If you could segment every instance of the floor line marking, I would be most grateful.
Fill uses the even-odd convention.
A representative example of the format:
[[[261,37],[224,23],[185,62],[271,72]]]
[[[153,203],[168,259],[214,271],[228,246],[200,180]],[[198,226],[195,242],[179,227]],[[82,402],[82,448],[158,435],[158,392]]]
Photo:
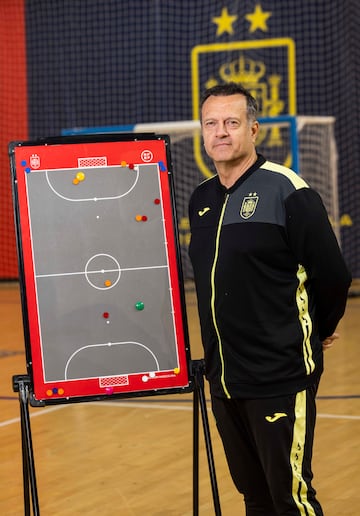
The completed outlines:
[[[345,419],[356,420],[360,420],[360,415],[342,415],[332,414],[322,413],[318,413],[317,417],[321,418],[338,419]]]
[[[39,412],[33,412],[29,414],[31,419],[38,416],[46,414],[65,407],[66,405],[56,405],[58,406],[51,407],[44,409],[40,409]],[[20,421],[20,417],[19,417],[8,420],[6,420],[2,422],[0,422],[0,427],[4,427],[14,423],[19,423]]]
[[[173,405],[167,404],[165,405],[160,403],[156,404],[151,404],[144,402],[129,402],[127,401],[121,402],[115,401],[103,401],[84,403],[84,405],[93,406],[128,408],[154,409],[159,410],[184,411],[192,411],[194,407],[187,405]],[[323,413],[318,413],[317,418],[332,419],[360,420],[360,415],[335,414]],[[73,404],[69,403],[67,404],[63,404],[47,408],[39,408],[38,412],[34,412],[30,413],[30,419],[39,416],[47,414],[66,407],[73,406]],[[16,423],[20,423],[20,417],[15,418],[0,422],[0,427],[4,427]]]

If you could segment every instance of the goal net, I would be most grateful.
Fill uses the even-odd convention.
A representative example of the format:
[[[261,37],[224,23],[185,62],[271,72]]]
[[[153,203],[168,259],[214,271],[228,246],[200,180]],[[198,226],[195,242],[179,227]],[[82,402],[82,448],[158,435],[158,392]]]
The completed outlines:
[[[334,132],[335,117],[283,116],[276,119],[266,118],[259,118],[261,128],[258,140],[258,152],[262,153],[267,159],[288,166],[300,174],[321,196],[338,239],[340,240],[337,167],[337,153]],[[201,144],[200,126],[197,121],[175,123],[145,124],[136,126],[135,130],[139,131],[149,130],[170,135],[173,166],[180,241],[184,274],[185,279],[192,279],[192,270],[188,255],[188,246],[190,238],[190,233],[188,215],[188,204],[191,193],[200,182],[215,172],[211,162],[205,153]]]
[[[338,239],[340,241],[337,168],[337,153],[334,131],[335,117],[285,116],[259,118],[260,130],[257,142],[258,152],[264,155],[267,159],[284,165],[291,168],[307,181],[321,196]],[[188,253],[190,234],[188,214],[188,203],[192,192],[199,183],[216,172],[213,165],[203,148],[199,121],[181,121],[138,124],[134,126],[111,126],[63,130],[63,134],[89,134],[111,132],[154,132],[158,134],[169,134],[171,142],[171,152],[177,211],[179,235],[184,276],[185,279],[192,279],[193,275]]]

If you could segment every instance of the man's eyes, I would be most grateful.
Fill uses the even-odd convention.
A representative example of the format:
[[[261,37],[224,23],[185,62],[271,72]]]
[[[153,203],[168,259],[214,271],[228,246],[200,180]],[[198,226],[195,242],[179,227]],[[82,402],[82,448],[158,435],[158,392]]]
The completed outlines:
[[[225,125],[228,127],[232,128],[239,127],[240,123],[238,120],[234,119],[229,119],[225,121]],[[206,128],[213,128],[218,125],[218,124],[219,123],[214,120],[209,120],[204,122],[204,124]]]
[[[238,127],[239,125],[239,124],[238,120],[232,119],[226,121],[227,126],[232,127]]]

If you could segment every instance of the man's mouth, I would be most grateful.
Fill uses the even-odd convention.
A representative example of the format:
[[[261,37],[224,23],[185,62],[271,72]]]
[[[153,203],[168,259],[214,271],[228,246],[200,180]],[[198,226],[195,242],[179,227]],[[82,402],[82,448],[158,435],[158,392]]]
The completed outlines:
[[[214,146],[214,147],[218,147],[229,146],[230,144],[230,142],[217,142],[219,143],[215,143]]]

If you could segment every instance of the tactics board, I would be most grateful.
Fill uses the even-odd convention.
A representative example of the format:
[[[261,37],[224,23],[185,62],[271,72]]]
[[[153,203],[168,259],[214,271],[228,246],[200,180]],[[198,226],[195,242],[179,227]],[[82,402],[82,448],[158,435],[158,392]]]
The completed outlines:
[[[55,403],[102,397],[158,394],[189,390],[189,347],[172,177],[169,140],[167,136],[114,134],[110,136],[50,138],[34,142],[12,142],[9,147],[12,175],[27,365],[32,384],[32,405]]]

